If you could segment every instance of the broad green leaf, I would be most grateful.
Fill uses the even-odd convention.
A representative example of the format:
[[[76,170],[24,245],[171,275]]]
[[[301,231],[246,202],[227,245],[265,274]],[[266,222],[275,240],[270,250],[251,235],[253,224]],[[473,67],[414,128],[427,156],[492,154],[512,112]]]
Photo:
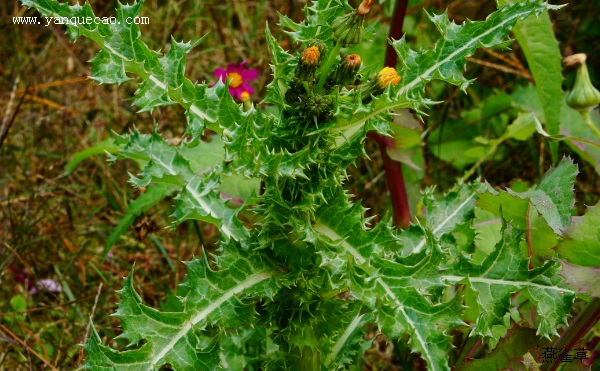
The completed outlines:
[[[507,139],[515,139],[520,141],[524,141],[530,138],[535,132],[535,127],[534,122],[533,113],[525,113],[521,112],[513,122],[508,126],[506,131],[502,138]]]
[[[563,158],[556,168],[551,168],[544,176],[535,190],[518,193],[508,189],[508,193],[522,199],[529,199],[532,204],[544,218],[548,224],[557,235],[562,235],[562,230],[568,226],[571,218],[570,214],[575,202],[575,197],[573,191],[575,178],[578,173],[578,169],[571,159],[567,158]]]
[[[578,173],[578,169],[569,158],[563,158],[556,168],[551,168],[544,176],[536,189],[523,192],[516,192],[510,189],[506,191],[496,191],[487,185],[487,193],[480,195],[477,206],[485,210],[491,211],[511,221],[516,228],[526,229],[527,212],[529,203],[542,215],[555,234],[562,236],[562,230],[569,225],[571,211],[575,202],[573,190],[575,178]]]
[[[584,160],[593,166],[597,174],[600,174],[600,146],[589,143],[578,139],[579,138],[587,138],[598,143],[599,140],[592,131],[584,124],[583,119],[580,113],[572,109],[566,105],[566,101],[563,97],[561,113],[561,123],[560,132],[568,138],[566,142],[572,150],[573,150]],[[598,110],[594,110],[589,113],[592,121],[596,126],[600,126],[600,114]]]
[[[176,191],[179,188],[168,184],[158,184],[148,189],[136,199],[130,202],[125,214],[116,227],[112,231],[105,244],[103,256],[105,257],[112,247],[118,240],[121,235],[125,233],[138,217],[169,195]]]
[[[10,304],[11,308],[15,311],[22,312],[26,310],[27,308],[27,302],[25,298],[21,295],[14,295],[10,300]]]
[[[559,119],[561,115],[562,87],[562,56],[556,39],[554,35],[553,27],[548,12],[544,11],[536,17],[532,17],[519,21],[513,29],[514,34],[526,57],[530,70],[535,81],[535,85],[542,104],[544,121],[548,132],[552,135],[559,134]],[[558,159],[558,143],[550,142],[552,157],[555,163]],[[498,4],[513,4],[516,0],[498,0]]]
[[[220,364],[218,340],[218,332],[213,342],[204,347],[201,346],[199,335],[207,326],[216,325],[223,329],[231,328],[250,323],[255,315],[253,300],[265,296],[278,287],[275,279],[276,273],[272,263],[263,256],[239,254],[232,245],[228,248],[227,269],[212,271],[206,258],[193,260],[187,263],[188,275],[182,286],[188,293],[182,298],[183,312],[160,312],[143,304],[141,298],[135,291],[133,285],[133,271],[126,277],[124,288],[119,291],[122,300],[115,316],[121,320],[123,331],[119,337],[128,340],[130,349],[119,352],[103,344],[93,326],[89,341],[84,347],[89,354],[82,369],[97,370],[157,370],[165,364],[170,364],[172,368],[180,370],[215,370]],[[141,347],[135,348],[141,341],[145,342]]]
[[[596,297],[600,297],[600,267],[587,267],[575,265],[567,262],[561,261],[563,270],[559,273],[565,278],[565,282],[576,289],[581,293],[590,295]]]
[[[118,149],[113,140],[109,138],[97,144],[82,151],[75,153],[72,157],[71,161],[66,165],[65,170],[65,174],[71,174],[77,167],[81,162],[88,158],[92,156],[104,154],[108,152],[109,153],[114,155]]]
[[[531,237],[530,243],[532,255],[531,257],[533,266],[539,266],[543,265],[545,261],[551,259],[556,256],[556,252],[552,249],[557,246],[558,240],[558,236],[554,233],[545,220],[536,210],[532,208],[529,215],[529,224],[528,226]],[[529,256],[528,245],[526,239],[521,242],[521,249],[523,256]]]
[[[566,229],[564,235],[564,239],[558,246],[556,250],[562,256],[568,259],[570,263],[591,267],[595,267],[600,266],[600,203],[588,208],[586,215],[579,217],[575,217],[572,222]]]

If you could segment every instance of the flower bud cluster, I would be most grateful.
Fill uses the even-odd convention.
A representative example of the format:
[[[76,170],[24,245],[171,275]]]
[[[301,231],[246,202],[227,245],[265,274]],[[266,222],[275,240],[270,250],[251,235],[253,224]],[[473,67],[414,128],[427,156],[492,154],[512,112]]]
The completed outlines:
[[[295,136],[293,149],[297,150],[303,146],[303,140],[297,139],[304,136],[306,130],[311,132],[323,123],[330,122],[333,118],[338,99],[349,101],[361,98],[363,103],[368,103],[373,97],[381,94],[390,86],[395,86],[400,82],[400,77],[394,68],[388,67],[382,69],[375,78],[363,84],[359,72],[362,66],[361,57],[357,54],[344,55],[336,65],[337,54],[341,47],[357,43],[362,39],[364,33],[363,24],[364,18],[373,5],[373,0],[364,0],[358,8],[347,14],[336,19],[332,24],[333,36],[337,43],[333,51],[328,52],[326,44],[321,41],[311,41],[300,54],[294,75],[289,87],[285,94],[285,99],[288,106],[284,112],[286,127],[293,128],[289,134]]]
[[[366,14],[369,12],[373,4],[373,0],[363,0],[359,7],[351,12],[335,20],[332,25],[334,40],[342,44],[342,46],[346,47],[350,45],[357,44],[364,38],[364,29],[363,25]]]

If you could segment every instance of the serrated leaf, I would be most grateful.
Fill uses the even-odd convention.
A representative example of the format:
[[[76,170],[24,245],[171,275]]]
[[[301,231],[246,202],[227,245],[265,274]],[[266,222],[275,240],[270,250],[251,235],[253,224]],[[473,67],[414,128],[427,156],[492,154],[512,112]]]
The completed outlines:
[[[239,255],[232,245],[228,250],[228,269],[217,271],[211,270],[206,259],[196,259],[187,263],[188,275],[182,285],[188,292],[182,300],[184,310],[180,312],[160,312],[143,304],[141,298],[133,289],[133,270],[126,278],[124,287],[120,292],[122,300],[115,315],[122,322],[123,332],[120,337],[129,340],[131,347],[143,340],[144,344],[140,348],[118,352],[102,344],[94,329],[88,342],[84,347],[89,354],[82,369],[131,370],[158,370],[163,364],[170,364],[174,369],[183,370],[191,369],[206,370],[216,369],[220,362],[218,345],[215,343],[205,349],[201,349],[197,334],[211,324],[217,324],[222,328],[235,328],[242,323],[250,323],[254,315],[253,305],[244,302],[264,295],[277,287],[274,277],[275,273],[271,263],[262,256],[252,255]]]
[[[436,44],[433,50],[415,52],[409,49],[404,39],[398,40],[392,43],[405,67],[403,75],[404,85],[398,94],[414,94],[422,89],[426,83],[434,79],[440,79],[465,89],[468,83],[463,74],[465,67],[465,58],[472,55],[475,49],[479,47],[484,47],[488,48],[506,45],[508,33],[517,21],[526,18],[533,13],[538,14],[549,8],[554,9],[558,8],[541,1],[529,0],[502,8],[488,16],[484,22],[477,22],[466,20],[463,24],[458,25],[450,21],[446,13],[440,15],[430,16],[430,20],[434,23],[444,38]]]
[[[150,135],[141,134],[136,130],[128,136],[115,136],[115,142],[121,147],[116,157],[123,159],[133,159],[143,164],[143,168],[140,174],[136,176],[131,175],[131,182],[137,186],[146,186],[152,183],[162,184],[180,188],[179,192],[175,199],[176,205],[173,215],[175,219],[173,225],[177,225],[187,220],[200,220],[217,225],[226,239],[232,238],[238,241],[244,241],[249,235],[247,230],[237,216],[239,209],[231,207],[228,202],[221,194],[221,177],[217,165],[223,161],[222,155],[212,159],[199,160],[195,158],[206,151],[210,151],[212,147],[208,146],[204,148],[201,144],[195,147],[184,146],[180,147],[171,146],[156,132]]]
[[[505,223],[502,232],[502,238],[492,253],[479,265],[472,264],[463,257],[451,268],[443,273],[442,277],[453,283],[465,282],[477,293],[477,302],[479,306],[479,314],[473,333],[497,341],[498,337],[492,330],[493,326],[504,324],[504,315],[509,312],[511,295],[516,292],[527,295],[534,305],[540,320],[537,335],[548,337],[557,334],[557,327],[566,324],[566,318],[574,299],[575,292],[566,286],[561,284],[562,279],[557,276],[559,269],[558,263],[554,261],[547,261],[543,267],[529,270],[527,260],[520,254],[519,243],[522,237],[522,231],[516,229],[510,224]]]
[[[477,184],[475,185],[460,185],[445,195],[444,199],[436,200],[433,196],[431,191],[424,196],[424,201],[427,208],[425,225],[429,228],[435,237],[439,239],[444,235],[453,231],[459,225],[471,220],[474,216],[474,210],[479,191],[482,189],[482,185]],[[423,235],[415,246],[413,243],[406,244],[402,251],[403,255],[420,252],[426,245],[426,239]]]
[[[175,210],[173,214],[175,221],[174,225],[177,225],[186,220],[200,220],[214,224],[219,227],[226,239],[232,238],[245,244],[246,239],[249,237],[249,233],[237,216],[239,209],[235,209],[228,206],[226,201],[221,196],[219,188],[220,184],[220,175],[216,172],[211,172],[206,174],[192,177],[176,197],[176,203]]]
[[[325,42],[331,48],[333,45],[333,35],[330,26],[335,19],[351,9],[346,1],[338,0],[314,0],[309,8],[306,21],[299,23],[295,23],[286,17],[280,20],[281,25],[291,29],[288,33],[294,42],[300,42],[305,43],[317,38]]]
[[[353,363],[357,356],[362,355],[371,344],[373,340],[364,340],[364,335],[362,328],[373,319],[371,313],[362,313],[360,305],[355,305],[349,310],[345,311],[344,318],[340,318],[341,323],[336,324],[337,330],[328,338],[324,339],[325,343],[321,348],[322,350],[321,355],[322,365],[329,370],[334,370],[345,369],[345,366]]]
[[[573,189],[575,178],[578,173],[578,169],[571,159],[567,158],[563,158],[556,168],[551,168],[544,176],[535,190],[518,193],[508,189],[508,193],[523,199],[529,199],[538,212],[542,215],[554,232],[558,235],[562,235],[562,229],[566,228],[569,224],[571,210],[574,206],[575,200]]]
[[[462,75],[466,65],[466,58],[472,55],[478,47],[484,47],[488,48],[505,46],[509,43],[508,36],[509,32],[516,22],[527,17],[532,14],[538,14],[547,9],[558,9],[540,0],[529,0],[509,6],[504,7],[488,16],[485,21],[479,22],[467,20],[460,25],[455,24],[449,20],[446,13],[429,17],[443,36],[436,44],[433,50],[425,50],[415,51],[411,49],[405,39],[396,40],[392,41],[392,45],[396,51],[403,67],[400,71],[402,80],[391,98],[376,105],[369,109],[366,114],[357,115],[349,120],[339,122],[336,131],[340,131],[341,138],[348,138],[357,132],[358,128],[369,120],[377,117],[381,114],[397,108],[414,108],[433,103],[422,98],[422,93],[426,84],[433,80],[441,80],[458,86],[464,90],[470,82]],[[343,140],[338,140],[337,146],[344,144]]]
[[[529,202],[542,215],[555,234],[562,236],[562,230],[569,225],[571,210],[576,202],[573,190],[575,178],[578,173],[578,168],[570,158],[563,158],[556,168],[551,168],[543,177],[536,189],[523,192],[516,192],[510,189],[506,191],[496,191],[487,186],[488,193],[481,194],[477,205],[484,210],[492,211],[498,215],[501,214],[515,226],[521,229],[526,229],[527,210]]]
[[[135,104],[138,104],[142,111],[150,111],[157,107],[177,103],[185,108],[188,125],[186,133],[192,135],[192,139],[199,137],[206,127],[217,132],[222,131],[217,114],[221,105],[226,105],[229,111],[241,111],[240,107],[235,104],[225,85],[221,81],[211,88],[204,84],[195,84],[185,77],[185,56],[191,49],[199,44],[204,38],[190,44],[173,40],[170,51],[163,56],[152,50],[141,40],[139,27],[133,22],[125,21],[130,17],[132,19],[141,15],[143,0],[130,5],[118,3],[116,14],[117,23],[111,24],[80,23],[67,25],[69,36],[73,39],[84,36],[96,42],[102,49],[91,61],[91,78],[101,83],[120,84],[129,80],[128,73],[138,75],[143,82],[136,93]],[[57,18],[90,17],[94,20],[95,16],[89,3],[70,6],[66,3],[59,3],[55,0],[22,0],[24,6],[35,7],[43,16]]]
[[[564,239],[558,246],[556,250],[562,256],[566,257],[570,263],[591,267],[600,266],[600,203],[588,208],[586,215],[575,218],[565,231]]]

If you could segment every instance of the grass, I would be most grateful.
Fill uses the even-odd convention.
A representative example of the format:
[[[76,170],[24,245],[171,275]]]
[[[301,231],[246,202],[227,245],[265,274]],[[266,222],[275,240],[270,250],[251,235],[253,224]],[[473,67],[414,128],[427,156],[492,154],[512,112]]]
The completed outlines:
[[[81,365],[85,356],[80,344],[86,341],[90,317],[102,330],[106,342],[120,333],[119,322],[110,316],[115,310],[122,279],[135,263],[137,289],[149,305],[164,309],[173,308],[177,285],[186,274],[183,262],[201,254],[201,247],[213,248],[218,237],[216,228],[202,223],[187,223],[173,231],[168,229],[172,200],[168,199],[142,216],[112,249],[108,259],[102,260],[105,241],[124,213],[129,202],[141,192],[127,184],[128,172],[136,172],[135,163],[120,162],[109,165],[103,156],[90,157],[67,176],[64,168],[74,154],[110,137],[110,132],[124,133],[134,127],[149,133],[155,121],[164,137],[177,138],[183,134],[185,120],[181,108],[169,107],[151,113],[137,114],[131,102],[135,87],[129,83],[119,86],[100,86],[85,78],[90,74],[88,61],[99,49],[88,40],[70,41],[59,26],[14,26],[11,16],[38,14],[21,6],[14,0],[0,3],[4,31],[0,36],[0,77],[0,116],[12,124],[0,149],[0,293],[4,299],[0,304],[0,370],[74,369]],[[208,33],[206,41],[189,55],[187,75],[193,79],[211,81],[213,68],[248,59],[250,66],[259,70],[261,76],[254,82],[256,103],[260,100],[269,81],[268,55],[263,35],[266,21],[276,33],[277,11],[297,20],[302,19],[305,1],[169,1],[147,0],[143,14],[151,18],[150,25],[142,26],[143,39],[154,49],[166,49],[172,34],[176,39],[191,40]],[[376,145],[368,141],[367,148],[371,160],[363,159],[348,171],[352,178],[348,189],[363,198],[372,215],[382,215],[388,208],[383,170]],[[585,195],[587,204],[593,204],[600,192],[597,177],[592,168],[579,161],[583,173],[577,185],[578,197]],[[449,165],[427,155],[428,171],[422,184],[434,184],[442,178],[450,183],[459,173]],[[365,367],[398,367],[401,363],[385,343],[378,342],[369,355]],[[568,30],[571,23],[584,24],[594,13],[581,4],[573,6],[576,11],[557,16],[557,30]],[[427,5],[440,11],[450,4],[452,12],[476,18],[489,9],[475,9],[464,1],[426,1]],[[485,173],[504,175],[496,185],[522,175],[510,162],[486,164]],[[584,45],[590,54],[590,67],[598,57],[598,47],[586,44],[587,37],[564,32],[565,49]],[[28,282],[50,278],[60,283],[60,294],[41,290],[32,295]],[[501,87],[494,71],[472,64],[468,73],[480,75],[482,84]],[[449,115],[456,115],[464,105],[472,104],[472,98],[456,97],[446,102]],[[98,16],[113,14],[113,2],[91,2]],[[442,109],[432,112],[432,120],[444,121]],[[532,181],[544,171],[540,170],[523,176]],[[280,41],[286,49],[298,47],[284,39]],[[375,14],[385,20],[385,13],[380,7]],[[531,146],[538,151],[542,142],[533,142]],[[416,15],[422,4],[410,9]]]

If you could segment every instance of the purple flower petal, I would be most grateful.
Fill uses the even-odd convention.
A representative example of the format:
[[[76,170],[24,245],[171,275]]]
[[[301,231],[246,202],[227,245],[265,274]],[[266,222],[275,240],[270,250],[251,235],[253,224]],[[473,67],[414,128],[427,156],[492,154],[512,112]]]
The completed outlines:
[[[222,80],[226,74],[226,73],[225,69],[221,68],[218,68],[214,70],[213,75],[217,78],[221,78]]]
[[[237,72],[237,67],[235,63],[231,63],[227,65],[226,71],[227,73],[232,72]]]
[[[244,90],[243,87],[242,89],[243,83],[242,85],[235,88],[233,88],[233,93],[231,95],[235,97],[237,97],[237,99],[241,99],[241,95]],[[231,90],[230,91],[231,93]]]
[[[258,71],[254,69],[247,69],[241,73],[241,75],[244,81],[256,79],[259,75]]]

